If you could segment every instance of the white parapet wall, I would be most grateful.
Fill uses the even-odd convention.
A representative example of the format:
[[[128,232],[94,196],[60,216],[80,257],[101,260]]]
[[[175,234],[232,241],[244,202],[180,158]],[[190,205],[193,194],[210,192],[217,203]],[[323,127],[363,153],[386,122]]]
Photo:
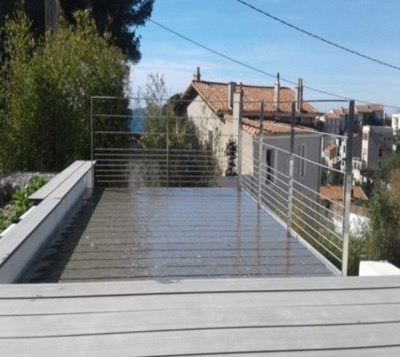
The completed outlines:
[[[51,238],[73,209],[78,206],[85,196],[93,187],[93,175],[94,163],[89,161],[76,161],[50,181],[29,198],[37,204],[13,228],[2,233],[0,240],[0,283],[12,283],[16,281],[26,267],[47,241]]]
[[[386,261],[362,261],[360,262],[359,271],[359,276],[373,276],[394,275],[400,275],[400,269],[395,266],[392,264]]]

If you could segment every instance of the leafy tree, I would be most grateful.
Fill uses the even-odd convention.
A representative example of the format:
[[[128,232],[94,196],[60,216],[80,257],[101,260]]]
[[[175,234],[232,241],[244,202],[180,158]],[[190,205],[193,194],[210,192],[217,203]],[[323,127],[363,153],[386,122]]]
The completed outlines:
[[[144,124],[144,133],[142,137],[142,142],[147,154],[147,162],[141,174],[145,176],[145,181],[154,185],[185,186],[208,186],[214,183],[217,173],[217,165],[209,144],[201,142],[195,125],[185,117],[182,117],[184,107],[179,95],[174,95],[167,100],[168,93],[163,76],[158,74],[150,74],[145,89],[141,94],[145,99],[149,115]]]
[[[225,171],[225,175],[228,176],[236,176],[237,172],[235,171],[237,154],[237,146],[236,141],[232,138],[230,138],[227,143],[225,153],[227,157],[228,155],[228,166],[226,170]]]
[[[367,260],[386,260],[400,267],[400,168],[397,160],[394,156],[384,181],[379,177],[375,177],[374,184],[368,210],[369,224],[364,228],[363,237],[354,239],[350,243],[349,270],[351,274],[357,274],[359,261],[362,259]]]
[[[117,45],[130,60],[135,63],[139,61],[141,56],[139,49],[140,45],[140,36],[136,36],[136,30],[139,26],[143,26],[150,17],[152,11],[154,0],[115,0],[111,1],[97,0],[60,0],[60,6],[67,18],[68,22],[75,24],[74,12],[81,10],[91,10],[100,35],[106,35],[113,45]],[[44,35],[45,29],[45,0],[0,0],[0,27],[4,26],[6,16],[11,15],[17,10],[23,9],[32,23],[31,30],[36,38]]]
[[[30,30],[29,22],[23,14],[18,14],[15,21],[8,21],[4,28],[5,48],[7,59],[0,67],[0,77],[2,84],[0,91],[0,130],[2,137],[0,144],[0,167],[6,170],[16,170],[20,169],[58,171],[76,159],[90,159],[90,96],[95,95],[125,96],[129,71],[121,51],[108,43],[106,39],[98,35],[96,27],[89,12],[75,14],[75,26],[64,22],[56,35],[43,41],[35,39]],[[119,124],[125,126],[130,123]]]
[[[366,236],[367,258],[373,260],[387,260],[399,266],[400,260],[400,202],[397,200],[400,195],[400,188],[398,181],[400,178],[400,171],[396,170],[390,173],[392,186],[390,190],[380,182],[375,184],[373,197],[369,207],[369,212],[370,226]]]
[[[398,169],[400,169],[400,155],[397,153],[392,153],[388,158],[387,162],[386,163],[388,173],[392,172]]]
[[[384,124],[384,122],[376,117],[375,113],[372,112],[364,114],[362,123],[364,127],[366,125],[377,126],[383,126]]]
[[[317,120],[314,124],[315,128],[317,131],[322,132],[324,131],[325,123],[325,122],[321,120]]]

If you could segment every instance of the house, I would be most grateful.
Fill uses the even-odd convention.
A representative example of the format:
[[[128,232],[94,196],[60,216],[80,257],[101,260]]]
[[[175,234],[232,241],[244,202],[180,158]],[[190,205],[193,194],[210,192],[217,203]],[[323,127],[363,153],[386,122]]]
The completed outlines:
[[[356,131],[357,127],[362,127],[364,122],[371,125],[380,125],[384,123],[385,114],[383,106],[379,104],[367,104],[365,105],[356,105],[354,109],[355,129]],[[337,135],[341,135],[345,131],[346,121],[349,115],[349,108],[339,107],[341,108],[333,109],[324,114],[319,116],[319,120],[323,121],[325,124],[324,128],[324,132],[331,134]]]
[[[359,133],[355,133],[353,134],[352,145],[352,156],[353,162],[359,160],[360,160],[361,156],[362,138],[362,137]],[[338,155],[339,153],[339,159],[341,163],[341,168],[344,172],[345,167],[345,163],[347,154],[347,141],[343,140],[340,141],[340,142]]]
[[[341,133],[342,127],[342,123],[344,119],[344,117],[334,112],[329,112],[320,116],[319,119],[320,120],[324,122],[324,132],[330,134],[336,135],[340,135]]]
[[[326,208],[325,214],[331,219],[338,232],[340,232],[343,224],[344,204],[344,189],[343,185],[321,185],[320,190],[320,197],[322,205]],[[368,224],[367,214],[367,210],[364,204],[368,201],[368,198],[360,186],[352,186],[350,194],[351,195],[350,214],[350,232],[356,236],[360,233],[364,225]]]
[[[242,177],[247,180],[250,187],[258,186],[260,168],[262,173],[263,185],[266,191],[279,191],[277,187],[287,191],[287,181],[290,144],[291,116],[292,102],[296,100],[296,120],[294,148],[295,156],[293,178],[297,185],[298,192],[305,192],[309,189],[319,193],[320,177],[320,167],[311,162],[321,163],[321,135],[313,128],[307,127],[314,122],[318,111],[311,105],[303,100],[301,79],[296,92],[286,87],[282,87],[279,82],[279,74],[274,86],[257,86],[238,84],[233,82],[227,83],[204,81],[200,79],[200,72],[198,68],[193,80],[187,89],[182,95],[182,99],[186,102],[186,113],[189,119],[196,125],[199,135],[202,140],[212,144],[214,152],[219,162],[223,172],[225,172],[227,159],[224,153],[228,142],[232,139],[238,142],[239,136],[239,122],[242,122],[241,131],[243,164],[241,169]],[[262,146],[260,151],[260,141]]]
[[[327,165],[327,166],[331,167],[335,167],[335,166],[339,160],[338,153],[338,149],[337,145],[333,144],[328,144],[324,149],[324,158]]]
[[[196,72],[192,81],[180,98],[186,102],[186,109],[187,115],[197,127],[201,140],[209,142],[224,169],[224,153],[229,139],[238,139],[239,116],[251,120],[259,121],[261,117],[266,120],[277,123],[289,123],[291,119],[291,103],[296,100],[296,112],[297,124],[312,125],[317,114],[317,110],[311,105],[303,100],[303,84],[300,78],[296,92],[280,85],[279,74],[274,86],[257,86],[238,84],[234,82],[224,83],[201,80],[200,68]],[[262,101],[264,105],[262,114],[261,105]]]
[[[397,136],[398,132],[399,134],[400,124],[400,112],[396,113],[393,113],[392,116],[392,127],[394,135]]]
[[[393,147],[395,142],[392,128],[383,126],[370,126],[368,125],[363,127],[362,137],[361,158],[363,164],[363,168],[371,170],[380,170],[386,166],[387,160],[393,151]]]
[[[320,190],[321,198],[330,202],[343,202],[344,196],[344,192],[343,185],[321,185]],[[368,198],[360,186],[352,186],[351,191],[351,202],[368,201]]]
[[[287,123],[280,123],[270,120],[264,121],[262,127],[262,134],[259,121],[248,119],[243,119],[243,130],[242,128],[244,161],[242,170],[242,174],[245,180],[252,180],[246,185],[256,190],[258,185],[259,169],[261,168],[262,189],[269,197],[273,197],[277,201],[285,200],[288,187],[290,140],[291,126]],[[319,164],[321,159],[320,147],[322,138],[320,134],[314,129],[298,125],[294,129],[294,140],[293,149],[294,159],[293,176],[294,190],[299,195],[311,196],[311,192],[319,192],[321,172],[321,168]]]
[[[370,119],[375,120],[374,124],[373,122],[368,124],[375,125],[379,123],[383,123],[385,116],[384,108],[383,105],[377,104],[367,104],[365,105],[356,105],[355,108],[355,114],[357,114],[359,122],[362,123],[369,118]]]

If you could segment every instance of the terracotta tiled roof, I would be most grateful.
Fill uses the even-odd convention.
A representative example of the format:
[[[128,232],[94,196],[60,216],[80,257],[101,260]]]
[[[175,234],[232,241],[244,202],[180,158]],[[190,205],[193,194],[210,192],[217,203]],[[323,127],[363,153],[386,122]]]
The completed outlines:
[[[336,151],[336,147],[337,148],[335,144],[329,144],[331,145],[327,145],[324,149],[326,151],[330,151],[328,152],[335,151]]]
[[[340,120],[341,118],[341,116],[337,113],[327,113],[323,116],[325,116],[325,119],[331,119]]]
[[[367,113],[371,112],[371,110],[368,105],[357,105],[355,108],[357,113]]]
[[[263,123],[264,133],[268,135],[290,134],[291,128],[290,124],[280,123],[270,120],[265,120]],[[254,135],[259,133],[260,125],[258,121],[247,119],[243,119],[243,130],[249,134]],[[295,133],[316,132],[316,130],[307,127],[299,126],[295,126]]]
[[[384,110],[382,105],[378,104],[369,104],[367,105],[359,105],[355,106],[356,112],[361,114],[364,113],[377,112],[382,111]]]
[[[333,112],[338,115],[341,116],[348,114],[349,114],[349,110],[350,109],[346,108],[340,107],[342,108],[335,109]]]
[[[230,113],[231,111],[228,100],[228,84],[224,83],[203,81],[193,80],[189,87],[182,96],[184,99],[194,89],[210,107],[218,114]],[[274,103],[274,87],[269,87],[242,85],[243,95],[243,110],[244,114],[258,112],[260,111],[260,102],[263,101],[265,102],[264,112],[275,112]],[[291,113],[291,102],[295,100],[295,92],[286,87],[280,87],[280,112],[287,113]],[[317,113],[317,110],[313,106],[306,102],[304,102],[302,108],[305,113]],[[240,85],[236,83],[236,90],[239,90]]]
[[[369,106],[372,111],[382,111],[384,110],[383,105],[377,104],[373,104],[369,105]]]
[[[323,184],[320,188],[320,193],[323,198],[325,198],[329,199],[333,201],[342,201],[343,199],[344,192],[343,190],[343,186],[339,185],[329,185],[325,186]],[[351,199],[354,200],[360,200],[367,201],[368,199],[367,197],[360,186],[353,186],[352,188],[352,192]]]

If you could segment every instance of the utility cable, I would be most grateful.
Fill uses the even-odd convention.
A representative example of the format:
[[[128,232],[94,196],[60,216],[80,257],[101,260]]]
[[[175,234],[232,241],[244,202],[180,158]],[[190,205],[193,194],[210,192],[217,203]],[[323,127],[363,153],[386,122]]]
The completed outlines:
[[[380,60],[361,53],[333,42],[324,38],[307,31],[285,21],[262,10],[242,0],[235,0],[238,2],[254,10],[255,11],[260,13],[280,23],[304,34],[308,36],[312,37],[325,43],[345,51],[355,55],[374,62],[387,67],[400,71],[400,67],[396,66]]]
[[[148,21],[169,32],[203,49],[227,60],[249,69],[273,78],[276,78],[276,75],[272,74],[260,69],[240,61],[224,54],[200,43],[165,26],[154,20],[150,19]],[[370,104],[370,101],[366,101],[348,97],[332,93],[322,90],[304,85],[303,87],[311,91],[322,94],[332,97],[347,100],[354,100],[359,103]],[[284,82],[294,85],[298,85],[298,83],[281,77],[280,79]],[[389,108],[399,108],[399,106],[383,104],[379,103]]]

